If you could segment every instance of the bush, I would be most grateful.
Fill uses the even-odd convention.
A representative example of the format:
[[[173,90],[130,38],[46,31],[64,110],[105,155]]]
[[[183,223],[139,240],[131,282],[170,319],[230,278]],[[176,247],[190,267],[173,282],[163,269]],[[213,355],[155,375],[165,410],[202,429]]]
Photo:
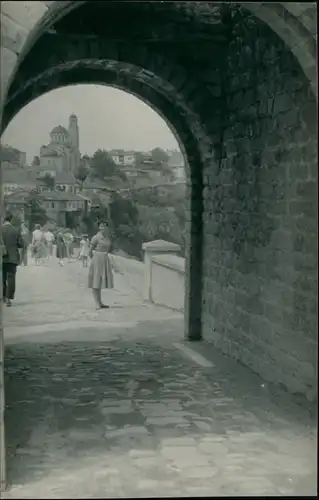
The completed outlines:
[[[159,239],[163,239],[181,245],[183,255],[184,253],[185,243],[184,239],[185,219],[184,200],[179,193],[176,200],[172,197],[172,190],[166,192],[154,189],[150,191],[132,192],[132,199],[125,198],[118,193],[114,195],[113,199],[108,208],[100,198],[97,206],[92,209],[90,213],[82,218],[83,225],[85,225],[90,236],[94,234],[98,228],[98,222],[110,216],[110,226],[113,233],[114,246],[116,250],[120,250],[139,259],[142,259],[142,246],[143,242]]]

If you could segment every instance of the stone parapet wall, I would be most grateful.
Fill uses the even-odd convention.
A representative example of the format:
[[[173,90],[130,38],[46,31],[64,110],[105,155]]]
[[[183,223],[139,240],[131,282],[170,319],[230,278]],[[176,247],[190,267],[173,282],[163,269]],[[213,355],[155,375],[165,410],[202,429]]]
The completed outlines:
[[[144,280],[145,274],[145,267],[143,262],[136,261],[135,259],[131,259],[116,255],[112,255],[111,258],[113,262],[115,271],[123,276],[125,283],[128,289],[128,294],[132,291],[136,293],[142,297],[143,295]]]
[[[151,263],[152,269],[151,273],[150,296],[151,301],[155,304],[170,308],[175,310],[184,311],[185,285],[185,259],[181,257],[172,255],[162,255],[160,256],[152,256]]]

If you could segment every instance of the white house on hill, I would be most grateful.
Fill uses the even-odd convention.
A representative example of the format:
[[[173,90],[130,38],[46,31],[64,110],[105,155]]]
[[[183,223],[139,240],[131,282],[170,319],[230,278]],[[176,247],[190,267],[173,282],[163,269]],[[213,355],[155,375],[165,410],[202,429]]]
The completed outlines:
[[[136,153],[137,155],[136,151],[113,150],[112,150],[109,153],[113,160],[116,165],[134,165],[135,161]]]

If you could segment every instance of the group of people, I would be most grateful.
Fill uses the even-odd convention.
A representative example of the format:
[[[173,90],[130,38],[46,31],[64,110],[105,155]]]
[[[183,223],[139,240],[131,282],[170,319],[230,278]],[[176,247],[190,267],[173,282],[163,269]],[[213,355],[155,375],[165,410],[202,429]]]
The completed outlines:
[[[32,234],[31,245],[31,253],[35,260],[36,265],[43,263],[45,258],[50,259],[53,255],[53,247],[56,242],[57,253],[57,257],[61,266],[64,266],[64,258],[71,258],[73,250],[73,236],[71,232],[67,231],[58,231],[55,236],[50,230],[44,231],[39,224],[36,224]]]
[[[72,253],[73,238],[72,234],[66,231],[58,231],[55,236],[51,231],[43,231],[40,225],[36,223],[31,239],[28,228],[22,222],[20,228],[12,224],[13,215],[6,214],[2,227],[2,238],[1,242],[2,254],[3,302],[10,307],[15,296],[17,268],[19,264],[28,265],[28,249],[31,243],[31,251],[37,265],[53,255],[53,247],[56,243],[56,256],[60,265],[64,266],[64,258],[70,258]],[[110,255],[112,248],[112,239],[107,222],[101,222],[97,233],[90,241],[88,235],[84,234],[80,242],[80,249],[79,258],[82,262],[82,266],[86,269],[90,258],[90,265],[88,275],[88,287],[92,289],[93,297],[97,309],[104,309],[110,307],[102,302],[101,293],[102,288],[114,288],[113,280],[112,261]]]

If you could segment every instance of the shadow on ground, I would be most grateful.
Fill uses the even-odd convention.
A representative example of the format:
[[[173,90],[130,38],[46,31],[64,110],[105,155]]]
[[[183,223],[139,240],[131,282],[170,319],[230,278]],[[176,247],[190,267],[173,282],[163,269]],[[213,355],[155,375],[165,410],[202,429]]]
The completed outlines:
[[[316,479],[311,464],[315,460],[316,446],[311,447],[315,426],[315,420],[285,395],[283,407],[279,397],[274,401],[256,381],[249,381],[249,376],[228,370],[217,361],[213,369],[205,369],[192,363],[172,347],[161,345],[153,340],[146,342],[128,339],[94,342],[24,343],[6,347],[6,373],[5,377],[7,400],[6,423],[8,455],[8,478],[11,485],[27,485],[56,475],[55,481],[59,483],[62,469],[68,488],[77,468],[77,480],[82,461],[88,459],[92,468],[84,466],[82,492],[89,487],[85,478],[88,470],[94,471],[94,485],[100,491],[87,493],[91,498],[106,494],[120,495],[158,494],[213,494],[296,494],[302,483],[313,491]],[[111,481],[110,470],[115,474]]]

